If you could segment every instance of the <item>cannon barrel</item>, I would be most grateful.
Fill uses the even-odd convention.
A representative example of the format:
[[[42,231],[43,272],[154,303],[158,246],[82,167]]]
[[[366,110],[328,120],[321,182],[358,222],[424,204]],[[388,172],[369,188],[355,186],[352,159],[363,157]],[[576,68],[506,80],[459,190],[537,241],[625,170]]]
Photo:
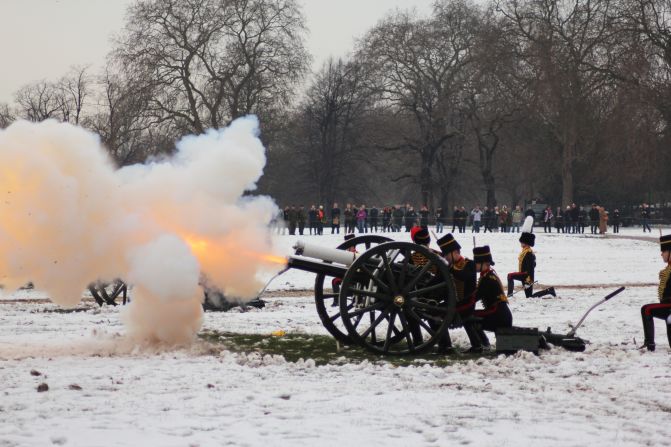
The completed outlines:
[[[309,258],[313,258],[328,262],[331,262],[341,264],[345,266],[350,266],[356,259],[359,253],[338,249],[330,248],[312,244],[309,244],[299,240],[294,246],[295,254]]]
[[[335,277],[343,277],[347,271],[347,267],[341,265],[333,264],[301,256],[289,256],[287,259],[287,267],[318,274],[323,274]]]

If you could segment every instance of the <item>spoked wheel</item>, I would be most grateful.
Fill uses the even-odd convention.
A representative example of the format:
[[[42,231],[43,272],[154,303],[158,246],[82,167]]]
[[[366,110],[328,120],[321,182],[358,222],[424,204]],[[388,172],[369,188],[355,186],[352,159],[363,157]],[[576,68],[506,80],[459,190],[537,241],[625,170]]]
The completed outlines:
[[[381,354],[406,355],[423,352],[435,344],[454,318],[456,311],[456,291],[447,265],[437,254],[422,246],[406,242],[388,242],[372,248],[359,256],[345,274],[341,287],[341,297],[352,297],[348,300],[341,299],[340,308],[343,324],[352,340],[373,352]],[[413,254],[422,255],[428,262],[421,266],[413,262]]]
[[[339,293],[325,290],[325,283],[327,288],[332,288],[334,277],[323,274],[317,274],[315,282],[315,301],[317,312],[321,320],[324,327],[338,340],[343,343],[348,344],[352,342],[343,324],[340,316]],[[352,248],[356,249],[357,252],[362,253],[379,244],[391,241],[391,239],[380,235],[364,235],[345,241],[336,248],[346,250]],[[353,297],[347,297],[348,307],[351,302]]]
[[[92,296],[98,305],[102,307],[103,304],[117,306],[116,299],[119,295],[122,295],[122,303],[126,305],[127,299],[127,286],[121,279],[117,279],[112,283],[107,283],[99,281],[89,284],[88,288]]]

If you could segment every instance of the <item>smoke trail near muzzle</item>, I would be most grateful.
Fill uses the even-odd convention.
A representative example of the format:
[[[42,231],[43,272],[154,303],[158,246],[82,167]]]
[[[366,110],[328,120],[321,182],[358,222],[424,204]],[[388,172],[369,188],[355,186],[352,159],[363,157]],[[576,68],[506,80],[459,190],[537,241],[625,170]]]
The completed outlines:
[[[258,274],[278,271],[281,267],[265,258],[275,250],[266,226],[278,209],[269,197],[242,197],[246,191],[253,190],[265,167],[265,151],[258,137],[258,122],[253,116],[234,121],[228,128],[184,138],[177,143],[175,156],[145,164],[115,169],[96,135],[72,125],[48,121],[40,123],[17,122],[0,132],[0,277],[9,291],[31,280],[48,293],[56,303],[70,307],[80,301],[82,291],[92,280],[122,278],[134,286],[133,301],[124,315],[131,335],[143,340],[157,340],[172,343],[190,340],[200,327],[202,291],[198,284],[200,274],[227,294],[250,299],[262,286]]]

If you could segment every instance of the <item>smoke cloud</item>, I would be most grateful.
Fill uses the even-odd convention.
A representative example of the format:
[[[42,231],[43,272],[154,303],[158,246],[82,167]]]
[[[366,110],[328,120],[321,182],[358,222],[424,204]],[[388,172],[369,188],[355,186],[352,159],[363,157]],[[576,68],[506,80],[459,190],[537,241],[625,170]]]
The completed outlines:
[[[175,156],[145,164],[116,169],[96,135],[72,125],[48,121],[40,123],[17,122],[0,132],[0,277],[5,288],[14,289],[31,280],[61,305],[74,306],[81,300],[82,292],[91,281],[122,278],[133,286],[132,302],[124,312],[129,333],[140,340],[180,343],[192,339],[200,327],[202,317],[200,275],[228,295],[244,299],[253,297],[263,285],[257,276],[282,268],[272,259],[273,245],[266,226],[278,209],[269,197],[244,196],[245,192],[253,190],[265,167],[265,150],[258,137],[258,122],[253,116],[234,121],[228,128],[186,137],[177,143]]]

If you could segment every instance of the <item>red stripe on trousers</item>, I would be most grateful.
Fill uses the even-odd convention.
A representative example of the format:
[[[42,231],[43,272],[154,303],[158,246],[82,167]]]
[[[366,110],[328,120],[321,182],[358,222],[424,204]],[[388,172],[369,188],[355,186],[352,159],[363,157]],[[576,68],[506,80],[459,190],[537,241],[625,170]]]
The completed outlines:
[[[671,303],[652,303],[654,304],[650,304],[644,305],[645,311],[644,311],[646,316],[650,316],[652,310],[666,308],[671,308]]]

